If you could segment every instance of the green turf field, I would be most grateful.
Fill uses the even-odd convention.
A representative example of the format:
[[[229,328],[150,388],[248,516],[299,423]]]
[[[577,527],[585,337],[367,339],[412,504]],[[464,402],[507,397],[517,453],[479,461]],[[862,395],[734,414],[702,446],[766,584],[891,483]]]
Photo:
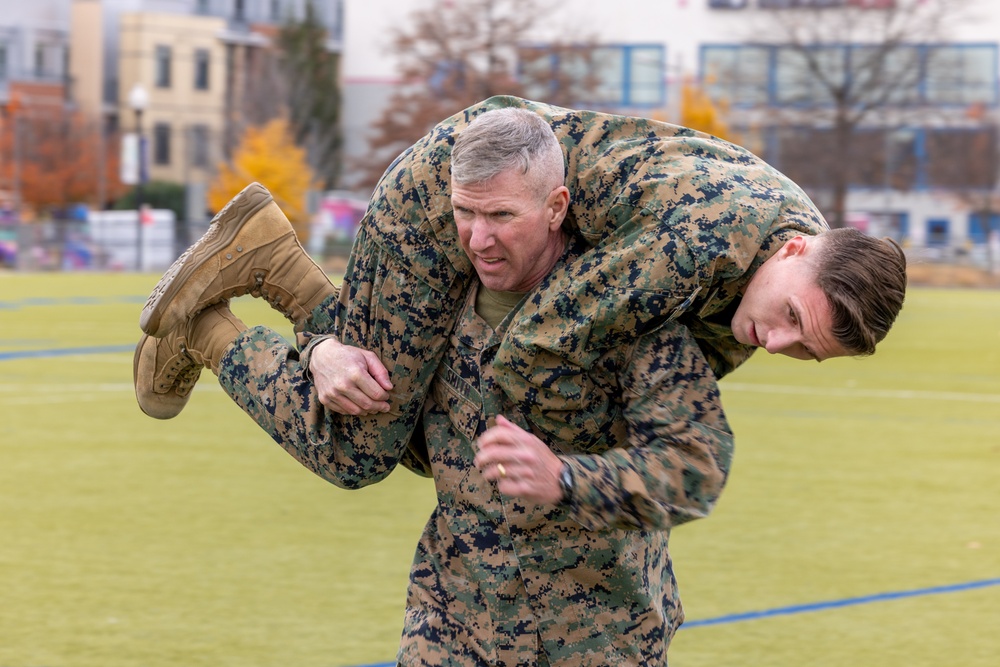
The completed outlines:
[[[0,276],[0,667],[335,667],[391,661],[401,623],[409,560],[433,500],[432,485],[401,470],[376,487],[353,493],[337,490],[299,466],[244,417],[206,374],[182,416],[163,423],[144,417],[133,402],[131,364],[139,310],[156,276],[78,274]],[[1000,579],[1000,292],[914,290],[881,354],[866,360],[835,360],[819,365],[759,356],[723,382],[723,398],[737,437],[737,457],[729,487],[711,518],[676,530],[671,544],[689,622],[815,603],[815,610],[681,629],[671,651],[671,666],[996,666],[1000,649],[1000,585],[839,606],[823,603]],[[236,311],[247,320],[287,327],[260,303],[240,300]]]

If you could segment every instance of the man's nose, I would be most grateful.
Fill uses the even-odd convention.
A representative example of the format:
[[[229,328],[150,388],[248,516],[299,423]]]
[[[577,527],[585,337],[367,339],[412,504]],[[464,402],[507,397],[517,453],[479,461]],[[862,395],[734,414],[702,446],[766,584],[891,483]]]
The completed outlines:
[[[798,341],[798,331],[786,328],[771,330],[768,335],[765,346],[766,351],[770,354],[782,354]]]
[[[491,246],[493,241],[493,236],[487,220],[482,216],[477,215],[472,222],[470,241],[470,249],[477,251],[481,251]]]

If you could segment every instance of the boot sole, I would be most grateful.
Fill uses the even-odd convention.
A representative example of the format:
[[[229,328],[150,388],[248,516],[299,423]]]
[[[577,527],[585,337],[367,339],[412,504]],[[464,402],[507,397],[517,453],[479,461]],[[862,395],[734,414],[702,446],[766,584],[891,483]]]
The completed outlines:
[[[137,403],[144,414],[153,418],[162,420],[171,419],[180,413],[188,401],[190,394],[184,397],[174,396],[171,401],[161,396],[159,402],[150,399],[156,396],[150,391],[147,396],[151,397],[144,400],[144,392],[140,392],[140,373],[139,368],[142,361],[143,351],[150,337],[143,333],[136,346],[133,363],[133,373],[134,387]],[[151,379],[152,372],[143,374],[151,376],[145,379]],[[155,350],[151,353],[155,355]]]
[[[163,320],[164,313],[173,299],[196,270],[231,243],[249,218],[273,201],[272,195],[259,183],[252,183],[235,196],[211,221],[208,231],[179,257],[168,269],[152,291],[141,313],[139,324],[143,332],[154,337],[163,337],[180,322]],[[201,255],[195,261],[194,255]]]

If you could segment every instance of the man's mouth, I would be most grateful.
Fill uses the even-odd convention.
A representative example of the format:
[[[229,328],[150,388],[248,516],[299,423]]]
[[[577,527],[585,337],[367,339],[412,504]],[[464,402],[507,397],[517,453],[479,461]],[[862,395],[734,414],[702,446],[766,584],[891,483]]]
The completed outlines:
[[[750,343],[756,347],[763,347],[757,334],[755,324],[751,323],[749,330]]]

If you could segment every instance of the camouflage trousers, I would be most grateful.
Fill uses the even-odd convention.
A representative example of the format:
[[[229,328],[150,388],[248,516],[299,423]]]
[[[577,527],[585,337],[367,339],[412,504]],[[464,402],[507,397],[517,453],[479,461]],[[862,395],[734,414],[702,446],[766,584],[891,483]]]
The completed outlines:
[[[390,412],[361,418],[333,413],[323,407],[307,370],[311,346],[306,344],[301,352],[271,328],[257,326],[243,333],[224,355],[220,363],[219,382],[236,403],[285,450],[308,469],[341,488],[359,488],[384,479],[400,461],[419,422],[427,390],[447,343],[467,282],[458,280],[455,271],[440,274],[452,280],[429,281],[427,267],[413,267],[422,256],[445,261],[437,254],[415,246],[412,238],[386,238],[387,232],[372,222],[378,215],[370,215],[359,232],[339,295],[316,308],[301,341],[316,340],[318,335],[332,335],[344,343],[376,352],[386,367],[394,385]]]

